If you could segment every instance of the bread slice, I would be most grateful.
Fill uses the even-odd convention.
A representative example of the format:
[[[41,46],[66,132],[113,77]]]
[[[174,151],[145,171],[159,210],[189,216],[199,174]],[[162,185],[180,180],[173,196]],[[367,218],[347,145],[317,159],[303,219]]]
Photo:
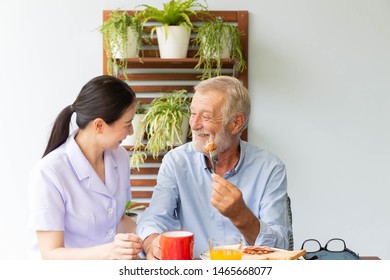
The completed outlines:
[[[287,251],[288,250],[277,249],[273,248],[274,252],[269,253],[265,254],[245,254],[245,252],[242,256],[242,260],[293,260],[297,259],[307,253],[306,252],[305,250]]]

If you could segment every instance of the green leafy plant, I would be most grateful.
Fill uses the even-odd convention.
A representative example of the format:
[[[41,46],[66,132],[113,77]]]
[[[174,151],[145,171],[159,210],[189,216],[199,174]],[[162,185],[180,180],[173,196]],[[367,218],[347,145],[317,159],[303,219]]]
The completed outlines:
[[[163,3],[163,10],[159,10],[158,8],[144,4],[136,7],[146,8],[138,13],[144,24],[148,21],[154,20],[163,24],[165,32],[166,38],[168,35],[168,25],[183,25],[190,29],[194,26],[193,25],[190,19],[190,16],[195,15],[200,12],[207,13],[207,2],[204,4],[199,3],[198,0],[172,0],[167,3]],[[156,28],[156,26],[151,29],[151,37],[153,37],[153,34]]]
[[[242,53],[241,38],[241,34],[237,26],[223,21],[222,17],[218,17],[213,20],[207,22],[200,26],[196,29],[197,33],[196,37],[193,40],[194,45],[199,48],[195,56],[195,57],[199,57],[199,61],[195,68],[196,69],[202,69],[202,74],[201,79],[203,80],[212,77],[221,75],[221,72],[223,61],[222,62],[224,47],[226,44],[229,52],[227,59],[237,59],[238,61],[235,66],[234,72],[238,71],[242,72],[245,68],[246,64]]]
[[[128,215],[132,215],[130,214],[134,212],[132,211],[143,209],[146,207],[143,205],[136,205],[138,204],[134,201],[127,201],[126,203],[125,210],[125,214]]]
[[[182,133],[182,124],[185,116],[189,117],[190,112],[189,108],[190,104],[190,96],[188,95],[186,90],[177,90],[169,94],[165,94],[160,97],[153,100],[147,112],[141,122],[136,134],[135,144],[133,147],[133,153],[130,159],[130,164],[132,168],[137,167],[141,164],[143,164],[149,153],[155,158],[159,157],[160,152],[166,152],[169,148],[173,148],[176,143],[181,142],[180,137]],[[146,133],[147,142],[144,144],[144,136]]]
[[[111,75],[116,74],[118,70],[125,70],[127,67],[128,41],[128,27],[132,30],[135,37],[136,51],[137,57],[139,57],[139,52],[141,48],[143,35],[143,24],[138,15],[132,16],[127,12],[125,11],[114,10],[110,15],[109,19],[104,22],[99,31],[103,34],[103,42],[107,59],[107,72]],[[124,77],[126,78],[126,71],[124,71]],[[114,57],[119,54],[120,58]]]
[[[143,103],[142,103],[138,101],[137,104],[136,110],[136,114],[145,114],[150,106],[149,104]]]

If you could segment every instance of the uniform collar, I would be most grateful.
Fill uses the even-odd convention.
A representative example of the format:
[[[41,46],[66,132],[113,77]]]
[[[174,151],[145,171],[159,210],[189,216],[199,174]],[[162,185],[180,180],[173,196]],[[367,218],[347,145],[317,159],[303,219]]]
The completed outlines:
[[[75,140],[75,137],[78,132],[78,128],[69,136],[66,142],[66,151],[69,157],[72,166],[80,181],[87,179],[88,181],[88,188],[95,191],[106,195],[111,196],[115,193],[118,184],[119,178],[117,171],[117,163],[109,152],[104,152],[104,160],[106,176],[105,180],[107,184],[104,184],[82,152]]]

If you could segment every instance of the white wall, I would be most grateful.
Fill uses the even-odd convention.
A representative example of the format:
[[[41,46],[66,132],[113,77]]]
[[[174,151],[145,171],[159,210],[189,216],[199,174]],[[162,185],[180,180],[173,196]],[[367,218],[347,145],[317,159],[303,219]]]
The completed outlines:
[[[389,160],[390,156],[390,113],[388,108],[390,103],[390,2],[386,0],[288,0],[226,1],[208,0],[211,10],[246,10],[250,11],[249,36],[249,89],[252,97],[253,111],[248,140],[275,152],[287,164],[289,179],[289,192],[292,198],[296,249],[308,238],[316,238],[324,242],[333,237],[343,237],[350,248],[363,255],[375,255],[390,260],[390,207],[388,201],[390,194]],[[52,121],[60,110],[72,102],[83,84],[93,77],[102,73],[102,38],[97,30],[102,20],[102,10],[119,8],[130,9],[141,3],[154,4],[166,1],[40,0],[31,1],[2,0],[0,4],[0,68],[0,212],[2,224],[0,232],[0,259],[27,259],[26,187],[29,169],[42,155]]]

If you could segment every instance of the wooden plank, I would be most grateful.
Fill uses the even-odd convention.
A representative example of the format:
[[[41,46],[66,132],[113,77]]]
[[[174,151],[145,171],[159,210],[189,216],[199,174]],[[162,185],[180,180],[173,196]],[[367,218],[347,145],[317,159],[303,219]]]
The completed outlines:
[[[139,187],[146,186],[155,186],[157,181],[156,179],[131,179],[130,182],[131,186],[141,186]]]
[[[138,191],[132,191],[132,197],[135,198],[151,198],[153,193],[152,191],[140,191],[136,190]]]
[[[194,89],[192,85],[178,85],[180,86],[174,85],[152,85],[154,86],[148,85],[132,85],[131,87],[135,93],[146,93],[150,92],[161,93],[169,93],[175,90],[180,90],[185,89],[189,93],[193,93]]]
[[[200,21],[208,21],[210,20],[214,17],[222,17],[224,21],[229,22],[237,22],[237,19],[238,15],[237,11],[226,11],[218,10],[214,10],[212,11],[208,11],[211,13],[211,17],[200,13],[194,16],[190,16],[191,21],[193,22]]]
[[[170,72],[168,73],[134,73],[136,74],[128,73],[126,74],[129,81],[189,81],[193,80],[198,81],[198,78],[199,74],[195,73],[179,73],[181,72],[174,73]],[[121,73],[118,77],[121,79],[124,79],[124,77]]]
[[[238,26],[237,26],[239,30],[243,31],[242,33],[241,40],[241,44],[243,52],[243,57],[246,62],[246,67],[242,73],[238,73],[238,79],[240,79],[245,87],[248,88],[248,36],[248,11],[239,11],[238,14]]]
[[[135,169],[131,169],[131,174],[136,175],[153,174],[158,174],[159,168],[155,167],[157,168],[146,168],[140,167],[140,169],[139,170]]]
[[[141,61],[137,58],[131,58],[127,59],[127,64],[128,68],[142,69],[147,68],[162,68],[160,69],[167,68],[171,69],[178,68],[190,68],[190,69],[195,67],[199,60],[198,58],[189,57],[182,59],[162,59],[158,57],[145,57],[141,59]],[[221,59],[225,69],[226,68],[232,68],[236,61],[227,59]]]

